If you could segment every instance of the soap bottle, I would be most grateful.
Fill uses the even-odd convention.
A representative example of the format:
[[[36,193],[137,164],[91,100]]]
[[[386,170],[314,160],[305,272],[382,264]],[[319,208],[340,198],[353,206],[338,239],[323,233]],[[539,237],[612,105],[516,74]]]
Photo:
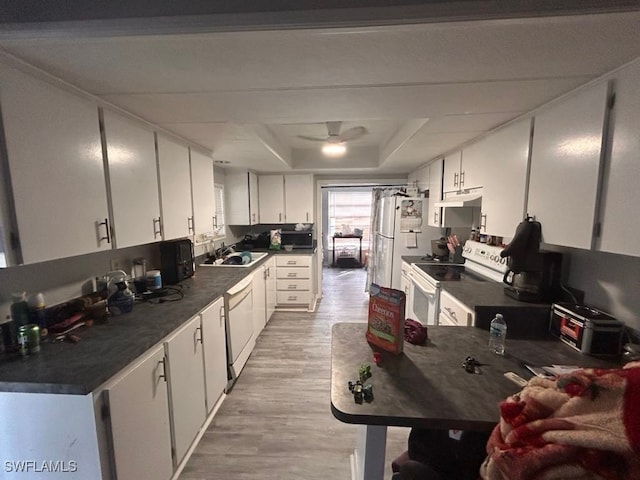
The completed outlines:
[[[503,317],[503,315],[498,313],[490,323],[489,348],[495,353],[499,355],[504,355],[507,330],[507,325]]]
[[[16,329],[22,326],[30,323],[29,311],[26,299],[26,292],[20,292],[18,293],[13,293],[12,296],[13,302],[10,308],[11,318],[15,325]]]

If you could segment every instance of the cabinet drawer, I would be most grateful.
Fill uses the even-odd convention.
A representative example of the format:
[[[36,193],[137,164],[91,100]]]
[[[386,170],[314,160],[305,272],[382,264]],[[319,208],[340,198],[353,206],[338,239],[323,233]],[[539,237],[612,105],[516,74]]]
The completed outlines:
[[[307,255],[276,255],[276,263],[277,267],[309,267],[311,264],[311,256]]]
[[[446,315],[451,321],[456,323],[459,326],[474,326],[475,316],[474,311],[469,308],[443,289],[440,295],[440,315]]]
[[[307,291],[308,292],[299,292],[293,291],[289,292],[281,291],[277,291],[277,304],[280,305],[298,304],[309,305],[311,298],[311,293]]]
[[[277,279],[277,291],[310,291],[310,280],[306,279],[298,280],[300,279]]]
[[[277,279],[310,279],[310,270],[311,269],[307,268],[292,267],[288,268],[279,267],[276,269]]]

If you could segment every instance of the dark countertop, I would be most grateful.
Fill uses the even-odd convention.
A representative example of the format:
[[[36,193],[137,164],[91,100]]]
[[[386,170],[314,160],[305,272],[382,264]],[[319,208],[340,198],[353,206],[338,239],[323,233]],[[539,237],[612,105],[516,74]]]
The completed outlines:
[[[474,281],[444,281],[440,284],[442,289],[448,292],[470,308],[474,308],[482,306],[501,306],[512,307],[535,306],[543,306],[549,309],[549,304],[529,303],[516,300],[504,294],[505,284],[493,281],[480,282]]]
[[[225,293],[228,289],[250,273],[270,257],[266,257],[250,267],[239,268],[212,266],[197,267],[194,277],[181,282],[184,297],[181,301],[158,303],[144,302],[135,304],[132,312],[122,315],[110,317],[106,323],[80,328],[74,332],[82,339],[77,343],[44,343],[39,353],[25,357],[0,355],[0,391],[69,394],[88,394],[110,378]]]
[[[331,409],[335,417],[343,422],[356,424],[489,431],[499,420],[498,402],[519,391],[520,387],[502,375],[511,370],[527,380],[533,375],[521,365],[525,363],[538,366],[554,364],[616,368],[617,364],[583,355],[550,337],[543,340],[506,340],[506,353],[504,357],[491,353],[487,348],[488,335],[486,331],[470,327],[428,327],[428,346],[418,346],[405,342],[403,354],[397,356],[384,352],[381,365],[376,367],[372,357],[374,349],[365,339],[367,323],[339,323],[333,326],[331,342]],[[360,364],[371,363],[372,377],[365,382],[373,385],[374,400],[370,403],[356,404],[348,386],[348,381],[357,381]],[[484,365],[480,367],[482,374],[469,374],[461,366],[467,356],[472,356]]]
[[[419,263],[424,262],[428,260],[425,255],[418,255],[414,256],[402,256],[401,259],[403,261],[410,264],[415,263]]]

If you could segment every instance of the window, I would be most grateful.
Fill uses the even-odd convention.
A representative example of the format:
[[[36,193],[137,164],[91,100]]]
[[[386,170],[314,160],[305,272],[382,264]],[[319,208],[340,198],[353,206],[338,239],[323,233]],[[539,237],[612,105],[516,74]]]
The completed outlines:
[[[215,239],[224,238],[226,235],[224,210],[224,185],[220,184],[215,184],[214,186],[216,207],[215,216],[216,220],[213,234]]]
[[[331,238],[335,233],[348,234],[353,234],[357,228],[362,231],[363,239],[362,241],[363,249],[368,248],[370,235],[371,207],[372,194],[370,190],[366,191],[346,191],[339,190],[328,192],[328,237]],[[359,243],[355,240],[354,244]]]

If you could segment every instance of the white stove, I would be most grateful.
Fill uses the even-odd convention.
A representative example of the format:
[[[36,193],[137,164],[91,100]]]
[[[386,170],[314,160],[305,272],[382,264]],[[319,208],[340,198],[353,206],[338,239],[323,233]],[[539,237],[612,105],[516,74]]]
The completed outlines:
[[[502,282],[504,274],[507,269],[507,259],[500,257],[501,247],[488,245],[478,242],[468,240],[463,247],[464,264],[439,261],[431,261],[412,264],[410,275],[411,284],[408,299],[408,316],[428,325],[444,324],[448,325],[467,326],[473,325],[474,319],[474,312],[446,293],[441,294],[441,282],[456,281],[483,282]]]

